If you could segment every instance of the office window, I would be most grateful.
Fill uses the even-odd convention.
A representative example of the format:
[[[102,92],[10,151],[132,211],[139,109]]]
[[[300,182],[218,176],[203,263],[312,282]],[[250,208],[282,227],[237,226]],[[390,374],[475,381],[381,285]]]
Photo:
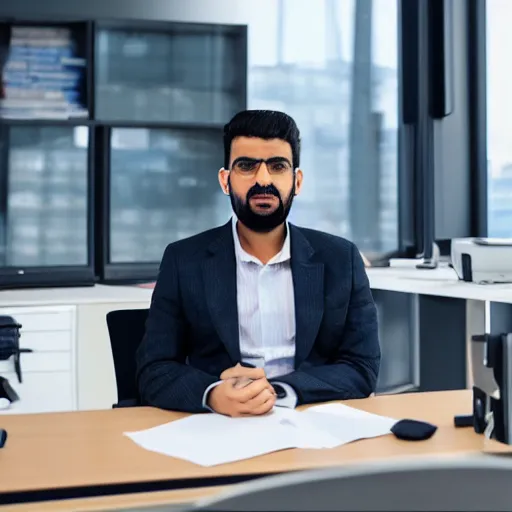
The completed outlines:
[[[0,138],[7,143],[0,145],[2,157],[0,164],[0,267],[41,267],[86,265],[88,261],[88,236],[87,229],[88,207],[88,159],[89,131],[87,127],[47,126],[16,126],[2,127]]]
[[[96,117],[102,120],[148,122],[201,122],[222,123],[243,108],[244,98],[236,65],[243,63],[239,56],[240,38],[238,32],[224,28],[206,29],[180,28],[176,26],[172,29],[167,26],[160,31],[154,30],[108,28],[99,30],[97,40],[96,74],[97,78],[96,97]]]
[[[168,242],[188,237],[226,222],[230,215],[230,205],[218,184],[216,172],[223,157],[222,134],[217,130],[190,130],[115,128],[111,132],[110,151],[111,157],[110,178],[110,263],[159,262]]]
[[[249,36],[248,108],[268,108],[285,111],[297,121],[302,135],[302,155],[301,164],[305,177],[304,186],[300,196],[296,198],[290,217],[291,221],[303,226],[319,229],[351,239],[364,251],[384,252],[398,248],[398,41],[397,0],[260,0],[252,15]]]
[[[489,236],[498,237],[512,237],[512,145],[511,141],[512,125],[512,73],[510,69],[509,48],[512,44],[512,3],[508,0],[487,0],[486,4],[487,84],[487,150],[488,172],[488,228]]]

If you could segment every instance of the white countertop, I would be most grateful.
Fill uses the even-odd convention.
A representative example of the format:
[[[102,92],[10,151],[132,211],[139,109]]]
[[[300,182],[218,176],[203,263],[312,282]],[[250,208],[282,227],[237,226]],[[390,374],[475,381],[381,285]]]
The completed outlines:
[[[149,306],[153,290],[134,286],[117,286],[95,285],[96,286],[67,288],[66,287],[10,290],[6,290],[0,291],[0,307],[8,307],[38,305],[67,305],[101,303],[116,303],[147,302]]]
[[[410,268],[369,268],[367,272],[372,289],[384,290],[418,294],[495,302],[499,302],[512,304],[512,284],[481,284],[469,283],[459,280],[454,270],[450,268],[440,268],[431,270]]]
[[[481,285],[459,281],[453,269],[448,268],[440,268],[433,270],[425,270],[410,268],[371,268],[367,270],[372,289],[437,296],[507,303],[512,304],[512,284]],[[39,305],[72,305],[76,304],[145,302],[149,305],[152,294],[152,289],[142,288],[135,286],[115,286],[97,285],[92,287],[27,289],[0,291],[0,307],[9,307]]]

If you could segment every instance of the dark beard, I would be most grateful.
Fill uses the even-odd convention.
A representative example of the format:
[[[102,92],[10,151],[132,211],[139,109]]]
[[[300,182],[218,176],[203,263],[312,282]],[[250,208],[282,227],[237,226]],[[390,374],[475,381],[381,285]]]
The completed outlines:
[[[274,185],[262,186],[256,183],[248,192],[245,201],[241,198],[232,192],[232,189],[230,185],[230,198],[233,210],[239,221],[252,231],[260,233],[266,233],[271,231],[286,221],[292,205],[295,192],[295,181],[286,203],[283,203],[281,196],[279,192]],[[277,209],[271,213],[267,214],[263,214],[255,213],[251,208],[249,201],[253,196],[262,194],[277,196],[279,201],[279,205]]]

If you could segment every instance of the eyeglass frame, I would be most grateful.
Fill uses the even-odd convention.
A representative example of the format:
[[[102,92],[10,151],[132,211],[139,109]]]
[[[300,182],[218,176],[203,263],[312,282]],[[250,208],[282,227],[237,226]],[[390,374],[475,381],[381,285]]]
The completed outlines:
[[[231,169],[227,169],[230,173],[232,171],[244,178],[253,178],[258,172],[262,163],[265,163],[268,173],[273,176],[282,176],[291,171],[294,175],[297,169],[293,167],[292,163],[285,157],[276,156],[265,159],[258,159],[247,157],[239,157],[235,159],[231,165]],[[254,169],[244,171],[237,169],[237,165],[241,162],[244,162],[254,164]],[[289,166],[281,172],[272,171],[272,164],[277,164],[279,163],[285,163]]]

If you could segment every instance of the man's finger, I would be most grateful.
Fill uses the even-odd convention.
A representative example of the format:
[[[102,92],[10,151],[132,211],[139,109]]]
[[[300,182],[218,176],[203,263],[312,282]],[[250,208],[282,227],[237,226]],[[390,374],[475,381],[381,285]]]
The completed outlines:
[[[233,386],[229,391],[229,397],[234,400],[244,403],[254,398],[265,389],[267,389],[273,393],[274,392],[272,387],[266,379],[258,379],[248,385],[242,389],[237,389]]]
[[[233,378],[238,378],[245,377],[249,379],[255,380],[265,378],[265,374],[264,369],[260,368],[247,368],[237,364],[236,366],[228,369],[223,372],[220,376],[221,380],[225,380]]]
[[[251,413],[252,415],[257,416],[266,414],[270,411],[271,411],[275,404],[276,400],[276,399],[272,397],[266,402],[256,409]]]
[[[243,367],[238,363],[233,367],[229,368],[223,372],[222,372],[220,376],[221,380],[225,380],[233,378],[236,378],[236,374],[237,374],[239,369]]]
[[[239,378],[235,378],[234,381],[234,386],[236,389],[240,389],[245,387],[251,383],[253,382],[253,380],[245,377],[241,377]]]
[[[255,411],[262,407],[267,401],[276,397],[269,389],[265,389],[252,399],[242,404],[241,405],[240,411],[245,414],[251,414]]]
[[[271,395],[267,399],[266,397],[265,401],[258,406],[253,408],[249,413],[242,413],[242,416],[246,416],[250,415],[253,416],[257,416],[266,414],[271,411],[274,406],[276,402],[275,396]]]

